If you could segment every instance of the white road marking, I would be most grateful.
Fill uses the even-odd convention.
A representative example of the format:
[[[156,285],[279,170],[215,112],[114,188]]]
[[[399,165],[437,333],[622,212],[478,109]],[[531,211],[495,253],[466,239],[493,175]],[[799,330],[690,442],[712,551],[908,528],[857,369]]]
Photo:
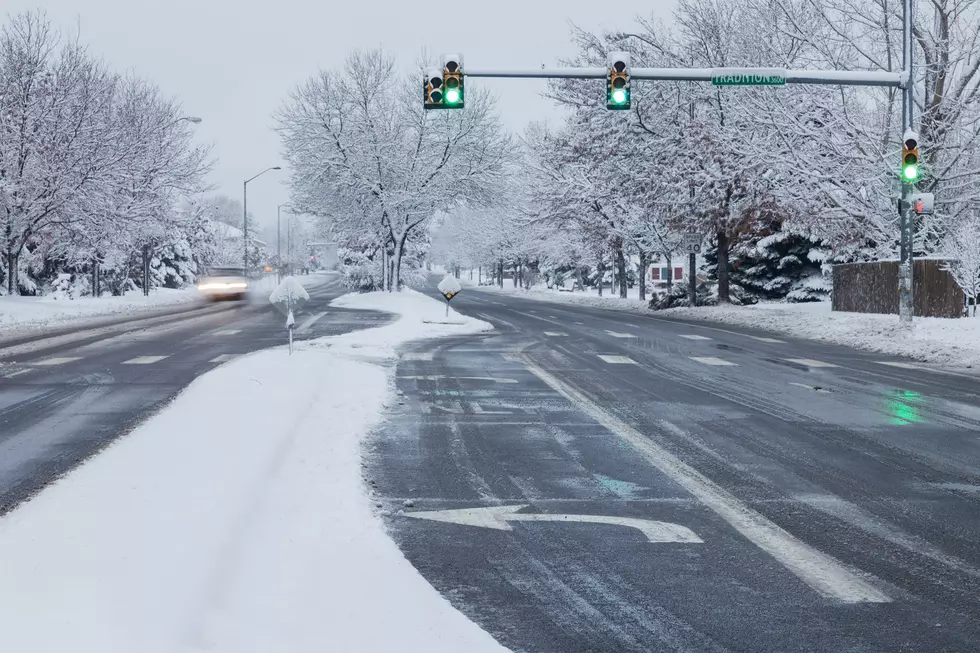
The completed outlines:
[[[847,603],[890,602],[890,598],[867,580],[859,573],[848,568],[835,558],[812,547],[772,522],[635,428],[606,411],[585,395],[535,364],[524,355],[523,361],[527,369],[589,416],[630,445],[650,463],[698,499],[741,534],[775,559],[821,595]],[[683,433],[681,429],[667,422],[660,422],[663,427]]]
[[[831,368],[838,367],[837,365],[811,359],[784,359],[790,362],[809,367],[818,368]]]
[[[422,511],[405,513],[406,517],[509,531],[513,530],[508,522],[572,522],[614,525],[637,529],[645,535],[649,543],[703,543],[703,540],[687,527],[674,523],[634,518],[597,515],[565,514],[531,514],[519,513],[526,505],[496,506],[482,508],[456,509],[436,511]]]
[[[8,379],[13,378],[26,373],[32,371],[31,369],[24,369],[4,375],[3,378]]]
[[[902,369],[911,369],[913,370],[922,369],[922,367],[918,365],[908,363],[900,362],[881,361],[877,361],[878,364],[889,366]]]
[[[575,321],[577,322],[573,322],[577,325],[584,325],[584,323],[582,322]]]
[[[606,333],[613,337],[618,338],[633,338],[637,336],[627,333],[622,333],[614,332],[606,329]]]
[[[234,359],[238,355],[230,354],[223,354],[218,356],[210,361],[212,363],[224,363]]]
[[[34,363],[35,366],[52,366],[61,365],[81,360],[81,357],[57,357],[47,359]]]
[[[785,344],[785,341],[780,340],[773,338],[766,337],[748,336],[751,338],[758,341],[762,342],[780,344]]]
[[[689,357],[693,360],[700,363],[711,366],[738,366],[736,364],[726,360],[714,357]]]
[[[124,362],[123,364],[130,365],[144,365],[157,363],[169,357],[170,356],[140,356],[142,357],[137,357]]]
[[[242,331],[239,329],[228,329],[226,330],[222,330],[214,332],[213,335],[220,336],[229,336],[237,334]]]
[[[604,361],[611,364],[635,364],[637,362],[627,356],[615,355],[601,355],[601,354],[597,356]]]
[[[434,356],[433,352],[408,352],[401,355],[402,360],[411,361],[432,361]]]
[[[681,335],[678,337],[684,338],[690,340],[705,341],[712,340],[712,338],[702,336],[698,335]]]
[[[438,375],[406,375],[396,377],[402,379],[425,380],[456,379],[494,382],[500,384],[515,384],[519,382],[516,379],[492,377],[464,376]]]
[[[296,332],[301,333],[307,331],[319,320],[326,315],[326,312],[322,312],[310,317],[306,320],[297,328]]]
[[[545,330],[544,335],[551,337],[566,337],[568,334],[565,332],[552,332],[546,331]]]

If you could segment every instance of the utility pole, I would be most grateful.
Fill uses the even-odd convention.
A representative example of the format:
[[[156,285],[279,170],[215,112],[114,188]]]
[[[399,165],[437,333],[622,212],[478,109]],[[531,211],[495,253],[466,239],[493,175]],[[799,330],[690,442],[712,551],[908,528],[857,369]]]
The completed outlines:
[[[914,313],[913,278],[914,222],[910,197],[914,190],[915,177],[905,174],[905,163],[903,159],[901,171],[901,199],[899,203],[900,221],[899,310],[900,322],[911,328]],[[902,139],[904,143],[911,137],[916,140],[913,130],[914,95],[913,53],[911,33],[913,20],[912,7],[912,0],[903,0],[903,67],[908,76],[903,91]]]

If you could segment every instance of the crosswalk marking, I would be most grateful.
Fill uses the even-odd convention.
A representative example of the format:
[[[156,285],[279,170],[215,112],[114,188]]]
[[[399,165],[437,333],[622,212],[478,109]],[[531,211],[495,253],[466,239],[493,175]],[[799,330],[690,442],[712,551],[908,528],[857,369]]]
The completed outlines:
[[[49,358],[35,363],[33,364],[37,366],[52,366],[61,365],[81,360],[81,357],[57,357],[53,358]]]
[[[702,336],[698,335],[680,335],[679,337],[691,340],[703,341],[712,340],[712,338]]]
[[[232,354],[223,354],[216,357],[209,362],[214,363],[222,363],[227,362],[237,357],[236,355]]]
[[[913,364],[901,362],[883,361],[877,361],[878,364],[899,368],[904,369],[922,369],[921,366]]]
[[[228,336],[237,334],[242,331],[239,329],[228,329],[214,332],[214,335],[219,336]]]
[[[626,333],[620,333],[609,330],[606,330],[606,333],[613,337],[618,338],[632,338],[636,337],[632,334]]]
[[[837,367],[837,365],[816,360],[810,359],[784,359],[790,362],[808,367],[819,368],[832,368]]]
[[[170,356],[141,356],[126,361],[122,364],[131,365],[145,365],[159,362],[169,357]]]
[[[634,360],[627,356],[617,355],[605,355],[599,354],[598,357],[604,361],[611,364],[638,364]]]
[[[749,336],[751,338],[761,342],[779,344],[785,344],[785,341],[767,337]]]
[[[402,355],[402,360],[411,361],[433,361],[433,352],[407,352]]]
[[[543,334],[550,337],[564,337],[568,335],[567,333],[563,332],[551,332],[547,331]]]
[[[714,357],[689,357],[695,361],[706,365],[715,366],[738,366],[736,364],[726,360]]]

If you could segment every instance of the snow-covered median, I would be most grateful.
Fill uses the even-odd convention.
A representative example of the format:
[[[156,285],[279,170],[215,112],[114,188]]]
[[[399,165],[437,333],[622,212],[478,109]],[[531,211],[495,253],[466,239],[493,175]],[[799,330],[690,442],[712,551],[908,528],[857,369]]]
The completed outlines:
[[[291,357],[284,348],[240,358],[198,379],[162,413],[0,521],[0,639],[9,651],[70,651],[74,653],[220,651],[247,653],[334,651],[353,652],[479,653],[505,650],[454,608],[420,576],[385,533],[362,486],[359,447],[363,435],[375,426],[392,394],[392,363],[398,346],[410,340],[491,330],[490,324],[453,314],[445,325],[443,304],[413,292],[344,296],[334,305],[394,312],[401,318],[385,327],[299,344]]]
[[[798,304],[765,303],[747,307],[723,307],[679,308],[653,313],[654,315],[695,319],[763,329],[801,338],[823,341],[896,356],[905,356],[925,362],[954,367],[980,367],[980,318],[943,319],[937,318],[915,318],[913,330],[909,333],[900,324],[897,315],[832,312],[830,302]]]

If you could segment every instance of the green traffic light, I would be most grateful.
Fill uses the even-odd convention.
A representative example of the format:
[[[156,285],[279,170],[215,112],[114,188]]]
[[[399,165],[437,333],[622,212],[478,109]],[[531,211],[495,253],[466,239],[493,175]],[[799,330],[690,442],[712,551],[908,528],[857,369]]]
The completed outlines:
[[[627,98],[627,94],[625,90],[621,89],[616,89],[612,94],[613,101],[617,104],[622,104],[626,102]]]
[[[445,99],[448,104],[456,104],[460,98],[460,94],[458,89],[450,89],[446,91]]]
[[[906,180],[910,181],[914,181],[918,176],[918,169],[916,164],[906,165],[903,169],[903,175]]]

